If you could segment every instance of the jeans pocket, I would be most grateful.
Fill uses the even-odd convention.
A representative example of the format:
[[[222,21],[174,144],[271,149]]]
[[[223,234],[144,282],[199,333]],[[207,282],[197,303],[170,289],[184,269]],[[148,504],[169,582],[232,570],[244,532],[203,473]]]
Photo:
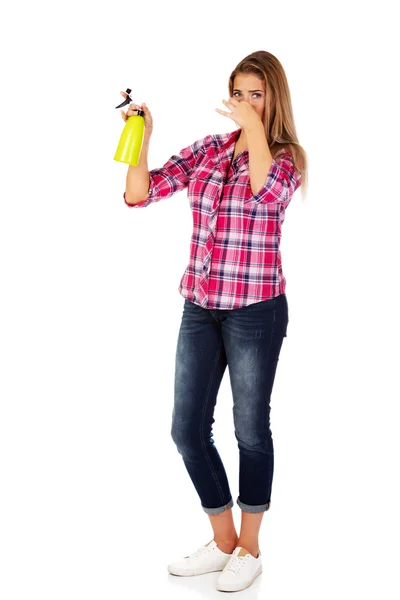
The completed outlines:
[[[254,312],[266,310],[271,310],[275,307],[276,303],[276,299],[277,298],[273,297],[272,298],[257,302],[252,303],[246,306],[240,308],[235,310],[245,312]]]

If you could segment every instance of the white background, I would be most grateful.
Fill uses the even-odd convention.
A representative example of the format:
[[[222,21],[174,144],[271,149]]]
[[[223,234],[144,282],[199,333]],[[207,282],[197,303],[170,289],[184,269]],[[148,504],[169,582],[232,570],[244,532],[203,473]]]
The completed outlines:
[[[398,30],[394,16],[395,2],[277,2],[127,3],[96,2],[18,3],[1,11],[1,251],[0,594],[2,600],[50,599],[217,598],[216,573],[193,578],[169,576],[166,565],[213,539],[212,529],[170,435],[176,342],[184,305],[177,286],[188,261],[192,220],[186,191],[144,209],[129,209],[123,202],[127,166],[112,159],[124,124],[116,107],[123,99],[119,92],[130,86],[135,103],[147,102],[155,121],[149,156],[149,168],[161,167],[171,155],[209,133],[234,131],[236,123],[215,111],[228,96],[228,76],[243,56],[263,48],[279,58],[288,77],[298,137],[309,156],[309,193],[304,202],[298,189],[286,213],[281,247],[289,308],[288,337],[284,340],[272,398],[271,425],[276,453],[271,509],[264,516],[260,538],[264,572],[244,594],[247,598],[302,599],[399,598],[400,588],[395,570],[399,557],[399,292],[398,279],[399,159]],[[225,464],[234,500],[238,494],[238,450],[233,429],[231,392],[227,370],[219,392],[214,429],[216,444]],[[241,512],[235,503],[234,518],[239,529]]]

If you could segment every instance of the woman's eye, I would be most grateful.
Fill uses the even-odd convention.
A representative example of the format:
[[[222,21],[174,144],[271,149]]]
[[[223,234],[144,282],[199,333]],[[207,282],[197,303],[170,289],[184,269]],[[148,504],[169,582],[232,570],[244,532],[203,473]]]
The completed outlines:
[[[254,93],[253,96],[255,95],[259,97],[261,97],[261,94],[259,93]],[[234,95],[235,97],[237,93],[238,94],[240,95],[240,92],[236,92],[235,91]]]

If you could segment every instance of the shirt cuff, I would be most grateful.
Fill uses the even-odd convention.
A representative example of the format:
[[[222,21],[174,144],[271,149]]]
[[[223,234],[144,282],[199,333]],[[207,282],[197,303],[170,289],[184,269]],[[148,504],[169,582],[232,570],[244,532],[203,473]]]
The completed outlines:
[[[288,203],[290,200],[295,190],[299,187],[301,179],[301,173],[297,172],[294,168],[288,169],[280,164],[274,159],[271,165],[265,184],[256,194],[245,200],[245,203],[251,202],[254,203]]]
[[[140,203],[132,204],[127,203],[126,198],[126,192],[124,192],[123,197],[126,205],[130,208],[138,208],[145,207],[151,203],[154,199],[153,191],[155,186],[154,185],[154,181],[153,176],[151,172],[149,172],[150,183],[149,184],[149,194],[148,198],[141,202]]]

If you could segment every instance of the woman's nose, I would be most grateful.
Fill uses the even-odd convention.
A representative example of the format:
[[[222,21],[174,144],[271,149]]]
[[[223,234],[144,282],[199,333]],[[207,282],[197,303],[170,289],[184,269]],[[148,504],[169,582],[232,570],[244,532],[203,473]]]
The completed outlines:
[[[253,106],[253,99],[250,97],[246,98],[246,97],[244,98],[238,98],[239,102],[243,100],[244,100],[249,103],[249,104]]]

